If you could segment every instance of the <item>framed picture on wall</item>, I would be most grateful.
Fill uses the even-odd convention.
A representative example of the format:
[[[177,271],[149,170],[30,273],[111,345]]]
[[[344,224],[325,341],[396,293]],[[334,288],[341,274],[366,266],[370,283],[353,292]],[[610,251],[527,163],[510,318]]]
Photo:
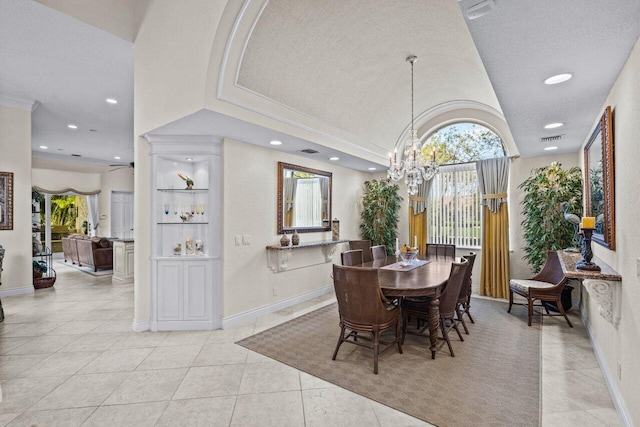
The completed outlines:
[[[13,230],[13,173],[9,172],[0,172],[0,230]]]

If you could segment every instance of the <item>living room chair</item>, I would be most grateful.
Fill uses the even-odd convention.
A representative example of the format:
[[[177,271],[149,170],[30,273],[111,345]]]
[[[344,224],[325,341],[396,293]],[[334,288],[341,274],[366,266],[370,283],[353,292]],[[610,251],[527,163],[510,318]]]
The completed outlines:
[[[373,246],[371,247],[371,251],[372,259],[374,260],[385,259],[386,257],[386,250],[385,245],[376,245],[378,246]]]
[[[452,244],[442,244],[426,243],[426,256],[429,258],[455,258],[456,246]]]
[[[358,249],[356,250],[352,250],[346,251],[341,253],[341,261],[343,266],[359,266],[363,264],[363,250]]]
[[[462,325],[468,336],[469,332],[463,317],[466,313],[471,323],[475,323],[469,311],[471,299],[472,287],[472,270],[475,262],[476,254],[471,252],[467,255],[463,255],[463,258],[468,260],[468,264],[464,280],[461,287],[459,296],[456,307],[457,319]]]
[[[378,269],[372,268],[350,267],[340,266],[333,264],[333,271],[334,287],[338,304],[340,319],[340,335],[332,359],[336,360],[340,346],[345,342],[373,349],[374,357],[374,374],[378,374],[378,359],[380,354],[392,347],[397,345],[400,354],[402,354],[401,337],[401,309],[387,300],[380,289],[378,277]],[[395,327],[395,338],[390,342],[380,342],[380,333]],[[371,341],[362,338],[363,333],[371,335]]]
[[[441,293],[439,300],[439,326],[442,333],[442,340],[447,343],[451,357],[455,356],[449,337],[449,331],[454,328],[462,342],[464,340],[458,328],[455,319],[457,302],[462,284],[465,279],[469,261],[463,258],[461,262],[453,262],[447,283]],[[403,343],[407,328],[408,320],[409,316],[415,316],[418,322],[421,319],[427,319],[430,313],[430,300],[419,300],[408,298],[404,298],[402,303],[403,319]],[[415,334],[429,337],[428,323]],[[435,351],[432,351],[432,358],[435,358]]]
[[[361,249],[363,253],[363,262],[369,262],[373,260],[371,253],[371,240],[350,240],[349,243],[349,249],[354,250]]]
[[[528,303],[514,303],[517,305],[523,305],[528,307],[528,326],[531,326],[533,314],[535,313],[541,316],[563,316],[570,327],[574,327],[567,316],[561,301],[561,295],[567,281],[562,269],[559,258],[558,252],[549,250],[547,254],[546,260],[542,270],[530,279],[511,279],[509,285],[509,304],[508,313],[510,313],[513,303],[513,293],[526,297]],[[556,302],[560,314],[551,314],[543,303],[546,302]],[[544,306],[546,314],[541,311],[534,311],[534,304],[536,300],[541,302],[538,306]]]

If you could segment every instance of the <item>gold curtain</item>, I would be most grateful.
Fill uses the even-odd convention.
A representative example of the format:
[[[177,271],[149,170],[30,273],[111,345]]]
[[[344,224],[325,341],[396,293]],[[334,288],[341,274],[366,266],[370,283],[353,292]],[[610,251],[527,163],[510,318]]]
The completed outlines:
[[[285,227],[292,227],[293,223],[293,219],[294,209],[292,206],[288,211],[285,211],[284,219],[284,223]],[[284,201],[288,203],[290,201]]]
[[[483,206],[483,223],[482,258],[480,286],[480,295],[484,295],[497,298],[508,298],[509,292],[509,223],[507,202],[501,203],[497,213],[493,213],[488,206]]]
[[[411,246],[414,241],[414,236],[417,236],[419,255],[425,255],[426,248],[427,228],[427,213],[426,208],[422,213],[414,214],[414,210],[410,203],[409,208],[409,232],[410,240],[407,242],[400,242],[400,245],[407,243]],[[410,196],[410,200],[414,200],[414,196]]]

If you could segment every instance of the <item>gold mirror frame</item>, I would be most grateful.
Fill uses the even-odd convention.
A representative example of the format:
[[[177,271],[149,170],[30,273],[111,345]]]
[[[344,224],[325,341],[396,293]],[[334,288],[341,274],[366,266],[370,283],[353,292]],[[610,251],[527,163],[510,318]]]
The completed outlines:
[[[277,210],[277,234],[281,234],[289,232],[291,233],[295,230],[300,233],[331,231],[332,195],[332,173],[287,163],[278,162],[278,171]],[[328,182],[327,219],[322,221],[323,226],[297,227],[289,227],[285,226],[284,200],[284,174],[285,170],[289,170],[306,173],[328,178]]]
[[[596,228],[591,239],[611,250],[615,250],[615,188],[614,151],[612,117],[611,107],[608,105],[584,150],[585,192],[585,200],[586,216],[596,217]],[[602,168],[601,175],[602,183],[593,182],[590,164],[590,160],[598,157],[594,150],[601,147]],[[599,208],[592,205],[592,188],[597,185],[601,185],[602,189],[602,214],[599,213]],[[602,220],[597,219],[599,215],[603,215]],[[602,227],[597,226],[601,223]]]

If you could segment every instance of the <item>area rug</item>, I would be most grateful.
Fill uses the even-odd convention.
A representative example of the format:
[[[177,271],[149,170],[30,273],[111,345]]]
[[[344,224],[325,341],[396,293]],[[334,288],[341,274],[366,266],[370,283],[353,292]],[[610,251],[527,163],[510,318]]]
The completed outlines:
[[[540,324],[527,327],[526,310],[512,310],[512,314],[506,313],[507,305],[501,302],[474,298],[470,307],[476,324],[467,323],[471,335],[464,335],[465,342],[460,342],[454,331],[452,339],[455,357],[449,355],[446,345],[437,352],[435,361],[431,359],[427,338],[407,334],[402,355],[393,347],[379,357],[379,375],[373,374],[373,350],[346,343],[341,346],[336,362],[331,360],[339,334],[337,304],[332,304],[298,318],[242,340],[238,344],[339,386],[438,426],[538,426],[540,414]]]
[[[74,268],[78,270],[89,274],[93,276],[105,276],[114,274],[112,269],[100,269],[96,272],[93,267],[83,266],[79,266],[70,262],[61,261],[57,261],[57,265],[58,264]]]

